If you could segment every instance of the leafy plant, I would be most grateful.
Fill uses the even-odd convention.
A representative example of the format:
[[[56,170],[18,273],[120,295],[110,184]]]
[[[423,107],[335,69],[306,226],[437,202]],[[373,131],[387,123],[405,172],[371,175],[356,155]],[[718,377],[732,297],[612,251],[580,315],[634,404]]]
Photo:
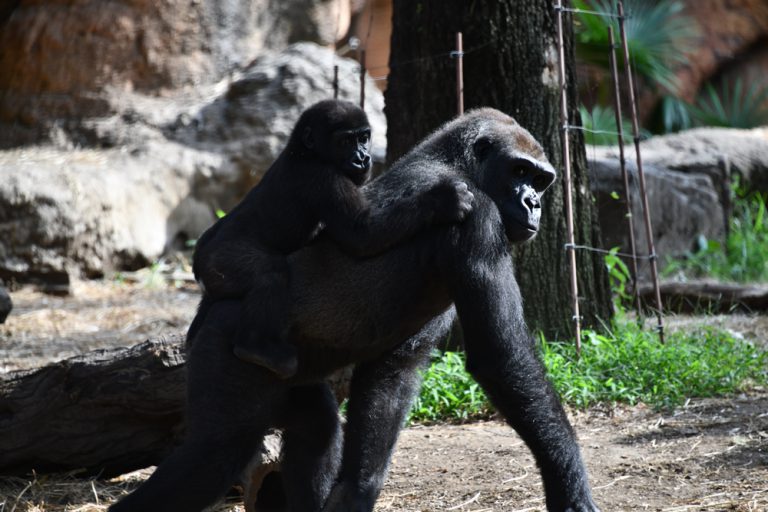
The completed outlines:
[[[629,292],[628,287],[632,280],[629,269],[620,256],[618,256],[619,247],[614,247],[605,255],[604,260],[609,274],[610,286],[614,296],[614,300],[615,312],[623,311],[622,303],[630,302],[632,298]]]
[[[651,127],[651,130],[661,131],[663,133],[670,133],[688,129],[694,127],[694,120],[691,111],[690,105],[681,99],[670,95],[666,95],[661,98],[657,111],[654,111],[656,117],[655,122],[652,119],[651,123],[656,125]]]
[[[420,423],[432,423],[440,421],[459,422],[465,422],[474,419],[488,418],[492,413],[492,408],[485,394],[476,382],[465,370],[465,357],[463,353],[455,352],[446,352],[441,355],[437,353],[436,358],[428,369],[424,372],[422,389],[410,412],[409,421]]]
[[[676,65],[685,62],[685,52],[693,46],[698,38],[699,31],[691,18],[683,13],[683,3],[676,0],[625,0],[627,18],[625,24],[629,54],[634,71],[650,85],[674,92],[677,88],[673,70]],[[577,54],[581,60],[609,71],[608,50],[609,46],[608,25],[613,25],[616,41],[619,41],[619,26],[616,18],[584,13],[575,13],[575,22],[577,29]],[[595,11],[608,14],[617,13],[614,0],[574,0],[573,4],[576,9]],[[619,62],[623,62],[623,53],[618,51]]]
[[[768,86],[759,82],[754,82],[749,86],[745,88],[741,79],[737,78],[734,82],[724,83],[721,88],[723,94],[719,94],[713,84],[707,84],[695,105],[687,106],[696,125],[703,126],[717,126],[735,128],[752,128],[768,124]]]
[[[616,145],[618,140],[615,111],[612,107],[604,107],[597,104],[590,110],[582,104],[579,108],[581,122],[583,127],[585,143],[589,145]],[[622,119],[622,129],[625,143],[630,143],[633,139],[631,123],[627,119]]]

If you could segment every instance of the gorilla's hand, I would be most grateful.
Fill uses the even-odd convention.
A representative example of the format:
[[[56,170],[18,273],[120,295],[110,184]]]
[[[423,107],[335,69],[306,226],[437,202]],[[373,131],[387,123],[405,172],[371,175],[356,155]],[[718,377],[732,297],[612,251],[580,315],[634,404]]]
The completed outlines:
[[[563,510],[563,512],[601,512],[601,510],[594,501],[591,495],[589,488],[585,487],[581,492],[573,493],[567,493],[573,496],[569,499],[565,499],[565,506],[562,504],[554,505],[548,501],[549,508],[556,510]]]
[[[601,510],[595,503],[590,501],[589,503],[583,503],[568,507],[564,512],[601,512]]]
[[[352,484],[342,481],[335,485],[325,505],[321,512],[369,512],[373,510],[377,493],[373,492],[367,492]]]
[[[433,209],[436,222],[448,223],[459,222],[465,219],[468,214],[472,211],[474,202],[474,195],[468,188],[465,182],[454,179],[445,179],[434,186],[426,192],[426,199],[431,202]]]

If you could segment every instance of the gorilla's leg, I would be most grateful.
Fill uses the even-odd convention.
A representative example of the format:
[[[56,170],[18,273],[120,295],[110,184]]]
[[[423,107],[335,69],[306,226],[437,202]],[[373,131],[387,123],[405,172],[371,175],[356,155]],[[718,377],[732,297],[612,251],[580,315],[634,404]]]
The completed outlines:
[[[197,336],[190,342],[188,368],[187,436],[185,441],[155,472],[142,486],[110,509],[115,512],[130,511],[140,512],[199,511],[219,500],[236,481],[254,453],[271,421],[270,416],[275,407],[285,396],[285,385],[265,370],[240,361],[232,355],[230,340],[241,311],[238,301],[222,301],[211,304],[204,322],[197,331]]]
[[[283,429],[283,457],[281,465],[281,473],[288,502],[289,510],[307,512],[320,511],[329,494],[338,472],[341,455],[341,430],[338,413],[338,405],[328,383],[319,384],[297,387],[289,390],[281,418],[281,425]]]
[[[473,232],[478,237],[485,232],[478,226],[465,232],[467,247],[486,247],[481,257],[454,259],[456,267],[451,273],[453,293],[458,314],[464,330],[468,369],[481,385],[493,403],[506,420],[520,435],[532,451],[542,472],[548,511],[598,511],[592,500],[586,473],[574,433],[557,396],[545,374],[545,369],[537,354],[535,344],[524,322],[521,297],[514,275],[511,258],[500,240],[494,248],[488,241],[471,240]]]
[[[425,325],[419,333],[389,353],[376,360],[358,365],[353,376],[344,440],[344,454],[339,478],[323,511],[330,512],[364,512],[372,510],[382,488],[396,440],[420,381],[417,370],[427,364],[431,351],[441,339],[448,334],[455,313],[453,307]]]

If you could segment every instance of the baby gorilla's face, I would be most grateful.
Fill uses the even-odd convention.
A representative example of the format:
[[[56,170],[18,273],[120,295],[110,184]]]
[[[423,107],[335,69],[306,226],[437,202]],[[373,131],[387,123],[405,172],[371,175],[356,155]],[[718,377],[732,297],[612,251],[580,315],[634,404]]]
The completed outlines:
[[[361,128],[334,131],[331,137],[332,156],[335,165],[357,185],[362,185],[368,178],[372,163],[370,152],[371,130],[366,126]]]

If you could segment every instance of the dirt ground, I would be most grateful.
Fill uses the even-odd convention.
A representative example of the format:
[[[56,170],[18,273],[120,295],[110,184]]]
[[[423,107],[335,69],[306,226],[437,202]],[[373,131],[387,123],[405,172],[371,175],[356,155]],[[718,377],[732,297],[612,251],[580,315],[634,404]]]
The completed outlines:
[[[675,411],[657,412],[644,407],[595,408],[570,413],[579,437],[597,500],[603,510],[714,511],[768,511],[768,390],[756,389],[745,395],[723,399],[693,399]],[[192,318],[198,298],[196,287],[184,282],[174,283],[151,274],[139,274],[127,282],[98,281],[75,283],[71,297],[49,297],[27,287],[12,293],[15,308],[6,323],[0,326],[0,372],[30,368],[97,348],[128,345],[153,337],[183,331]],[[540,480],[531,455],[513,431],[498,421],[455,426],[417,426],[403,430],[385,488],[377,504],[376,511],[544,511]],[[67,475],[0,478],[0,511],[103,511],[108,504],[146,477],[149,469],[110,481],[79,480]],[[768,345],[768,317],[740,315],[701,318],[681,317],[667,318],[673,329],[704,322],[727,328],[763,346]],[[216,510],[243,510],[235,501]]]

